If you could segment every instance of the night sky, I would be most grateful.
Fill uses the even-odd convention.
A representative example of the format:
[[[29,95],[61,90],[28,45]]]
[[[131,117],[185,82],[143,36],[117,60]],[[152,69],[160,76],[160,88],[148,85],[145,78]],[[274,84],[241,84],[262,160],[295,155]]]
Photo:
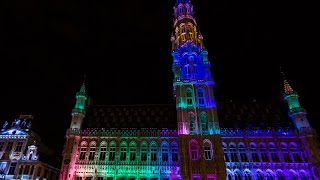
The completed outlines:
[[[80,0],[5,0],[3,5],[0,36],[1,54],[0,122],[16,118],[21,114],[33,114],[35,118],[33,128],[41,135],[44,142],[60,152],[64,141],[65,132],[71,121],[70,114],[75,102],[75,94],[79,89],[86,73],[88,95],[92,97],[94,104],[165,104],[174,102],[172,97],[171,46],[170,37],[172,30],[174,0],[146,1],[148,0]],[[319,73],[317,62],[319,58],[315,44],[316,25],[314,6],[306,2],[258,1],[253,2],[218,0],[193,0],[197,21],[204,38],[204,43],[208,50],[212,66],[211,70],[216,82],[215,92],[217,101],[250,101],[254,99],[261,101],[275,100],[281,103],[279,97],[283,87],[279,67],[281,66],[292,88],[299,93],[301,105],[306,109],[312,126],[320,127],[318,105],[320,99],[318,83]]]

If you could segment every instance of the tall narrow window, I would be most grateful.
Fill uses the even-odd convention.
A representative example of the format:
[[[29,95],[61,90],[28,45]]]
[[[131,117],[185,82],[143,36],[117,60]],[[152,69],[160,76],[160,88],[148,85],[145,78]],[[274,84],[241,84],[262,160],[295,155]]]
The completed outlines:
[[[100,154],[99,159],[100,161],[104,161],[106,159],[106,155],[107,147],[105,145],[101,145],[100,150]]]
[[[195,115],[192,113],[188,113],[188,117],[186,118],[188,118],[189,130],[189,134],[192,135],[196,133],[195,120]]]
[[[14,175],[17,164],[16,162],[12,162],[10,165],[8,173],[8,175]]]
[[[192,106],[193,104],[193,100],[192,102],[193,96],[193,94],[191,89],[189,87],[186,91],[186,94],[187,106]],[[189,69],[189,66],[188,67]]]
[[[283,156],[283,161],[286,162],[292,162],[291,159],[291,158],[288,151],[287,145],[285,143],[281,143],[281,149]]]
[[[156,144],[153,143],[151,146],[150,150],[151,156],[151,161],[157,161],[157,148]]]
[[[30,175],[33,176],[34,170],[34,165],[31,165],[30,171]]]
[[[223,144],[224,158],[225,162],[230,162],[230,159],[229,159],[227,146],[224,142]]]
[[[178,160],[178,147],[176,143],[172,143],[172,152],[171,150],[172,154],[172,160],[173,162],[177,162]]]
[[[20,152],[22,150],[23,142],[18,142],[16,147],[15,151]]]
[[[89,156],[89,160],[94,160],[95,156],[96,147],[95,146],[91,146],[90,149]]]
[[[168,144],[167,143],[163,143],[161,147],[162,157],[162,161],[168,161]]]
[[[6,151],[11,151],[13,146],[14,142],[8,142],[6,149]]]
[[[213,150],[211,142],[208,140],[204,142],[204,156],[206,160],[212,160],[212,153],[213,155],[212,148]]]
[[[109,152],[109,161],[114,161],[115,159],[116,146],[117,145],[113,142],[110,143]]]
[[[252,180],[252,176],[250,172],[249,171],[245,171],[244,174],[244,180]]]
[[[199,107],[203,107],[205,104],[204,97],[204,93],[203,89],[199,88],[198,90],[197,88],[198,102]]]
[[[252,143],[251,142],[250,147],[251,155],[253,163],[254,162],[260,162],[260,159],[258,155],[256,145]]]
[[[26,165],[24,169],[24,170],[23,174],[28,175],[29,175],[30,166],[28,165]]]
[[[199,151],[199,147],[197,142],[195,141],[190,141],[189,150],[190,148],[190,158],[193,160],[198,160],[199,156],[198,158]]]
[[[240,156],[241,162],[248,162],[248,158],[246,153],[246,149],[243,143],[239,144],[238,147]]]
[[[84,160],[85,158],[86,153],[87,149],[86,147],[81,147],[80,149],[80,153],[79,160]]]
[[[2,151],[4,147],[5,142],[0,142],[0,151]]]
[[[147,159],[147,145],[144,141],[144,143],[142,143],[140,151],[141,153],[141,161],[146,161]]]
[[[241,173],[238,171],[236,171],[235,174],[235,180],[241,180]]]
[[[126,159],[126,150],[127,152],[126,144],[122,143],[124,144],[121,144],[120,149],[120,161],[125,161]]]
[[[239,162],[238,155],[237,154],[237,150],[235,144],[231,143],[229,145],[229,149],[231,157],[231,161],[234,162]]]
[[[264,178],[262,172],[259,171],[255,174],[257,174],[257,180],[264,180]]]
[[[272,143],[270,143],[268,147],[268,149],[270,153],[272,162],[279,162],[279,158],[274,144]]]
[[[208,121],[207,114],[205,112],[201,112],[200,115],[201,128],[202,134],[208,134]]]
[[[136,144],[135,143],[131,143],[130,146],[130,150],[129,148],[130,152],[130,161],[135,161],[136,159]]]
[[[266,149],[266,146],[264,144],[260,144],[259,147],[260,152],[261,154],[261,158],[263,162],[269,162],[269,158],[268,153]]]
[[[299,153],[297,147],[297,145],[292,143],[291,145],[290,143],[290,151],[291,151],[294,162],[301,163],[302,161]]]

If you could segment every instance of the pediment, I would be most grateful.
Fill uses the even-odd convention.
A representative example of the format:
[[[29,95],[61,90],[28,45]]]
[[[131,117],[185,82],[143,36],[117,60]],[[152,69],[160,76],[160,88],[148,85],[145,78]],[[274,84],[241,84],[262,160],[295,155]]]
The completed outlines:
[[[2,135],[27,135],[28,133],[23,130],[19,129],[11,128],[13,129],[7,129],[1,132],[0,133]]]

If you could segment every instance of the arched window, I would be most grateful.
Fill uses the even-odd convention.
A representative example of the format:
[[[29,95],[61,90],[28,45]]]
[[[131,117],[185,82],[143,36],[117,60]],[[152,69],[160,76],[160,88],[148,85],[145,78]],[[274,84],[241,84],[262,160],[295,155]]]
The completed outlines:
[[[300,163],[302,162],[301,157],[297,148],[297,145],[295,143],[291,143],[289,147],[290,147],[290,151],[291,151],[294,162]]]
[[[228,151],[226,143],[223,142],[223,145],[224,157],[225,162],[230,162],[229,156],[228,155]]]
[[[269,162],[269,158],[268,153],[266,147],[267,146],[263,143],[262,142],[259,146],[260,154],[261,154],[261,158],[263,162]]]
[[[189,144],[190,156],[191,159],[194,160],[198,160],[199,156],[199,149],[198,142],[195,140],[191,140]]]
[[[85,158],[86,153],[87,149],[87,144],[84,142],[81,143],[80,153],[79,160],[84,160]]]
[[[278,179],[279,180],[285,180],[285,179],[284,175],[282,171],[278,171],[277,170],[276,175]]]
[[[213,152],[212,143],[208,140],[206,140],[208,139],[204,140],[204,154],[205,160],[212,160],[213,156]]]
[[[185,7],[186,9],[186,11],[189,15],[190,13],[190,8],[187,4]]]
[[[255,143],[251,143],[250,146],[251,155],[253,163],[254,162],[260,162],[260,159],[258,155],[257,148]]]
[[[157,161],[157,144],[154,142],[152,142],[150,148],[151,161]]]
[[[90,148],[89,151],[90,149],[89,156],[89,160],[94,160],[95,156],[96,147],[96,143],[95,142],[91,142],[90,144]]]
[[[100,154],[99,159],[100,161],[104,161],[106,159],[106,155],[107,149],[106,144],[107,143],[103,142],[101,143],[100,144]]]
[[[291,158],[288,151],[287,144],[285,143],[281,143],[281,149],[283,156],[283,160],[286,162],[292,162]]]
[[[147,148],[148,150],[147,143],[146,142],[143,142],[142,141],[140,150],[141,154],[141,161],[146,161],[147,159],[147,150],[148,152]]]
[[[127,144],[124,142],[122,142],[120,146],[120,159],[118,160],[122,161],[125,161],[126,159],[126,157],[127,153],[126,155],[127,149]]]
[[[301,171],[300,174],[300,179],[303,180],[308,180],[309,179],[307,174],[305,172]]]
[[[196,127],[195,120],[195,116],[194,114],[190,112],[190,114],[189,112],[187,117],[188,119],[189,129],[189,133],[190,135],[195,134],[196,134]]]
[[[268,149],[270,153],[272,162],[280,162],[278,154],[275,147],[274,143],[269,143],[268,148]]]
[[[112,141],[111,143],[110,141],[109,150],[109,161],[114,161],[115,159],[116,145],[114,141]]]
[[[248,162],[248,158],[246,153],[246,149],[244,143],[239,143],[238,146],[238,148],[240,156],[241,162]]]
[[[292,171],[290,171],[290,180],[298,180],[296,173]]]
[[[252,180],[252,176],[249,170],[245,171],[244,172],[244,180]]]
[[[235,174],[235,180],[241,180],[241,172],[239,171],[235,171],[234,176]]]
[[[257,180],[264,180],[263,173],[261,171],[258,171],[256,172]]]
[[[191,89],[189,87],[186,91],[186,96],[187,106],[192,106],[193,104],[193,100],[192,102],[193,97],[193,93]]]
[[[226,180],[234,180],[232,178],[232,174],[233,174],[230,169],[225,169],[227,170],[226,173],[227,171],[227,176]]]
[[[130,161],[135,161],[136,159],[136,149],[137,151],[136,143],[134,142],[130,142],[130,149],[129,147],[130,155]]]
[[[199,107],[204,107],[205,105],[205,103],[204,92],[202,88],[198,88],[197,90],[198,102]]]
[[[178,160],[178,146],[176,142],[173,142],[171,145],[172,151],[171,149],[172,155],[172,160],[173,162],[177,162]]]
[[[274,180],[274,178],[273,174],[269,171],[267,171],[266,174],[267,180]]]
[[[229,145],[229,149],[231,157],[231,161],[234,162],[239,162],[238,155],[237,156],[237,151],[235,143],[230,143]]]
[[[161,151],[162,155],[161,153],[162,161],[166,161],[164,162],[168,161],[168,153],[169,149],[168,144],[167,142],[163,142],[161,146]]]

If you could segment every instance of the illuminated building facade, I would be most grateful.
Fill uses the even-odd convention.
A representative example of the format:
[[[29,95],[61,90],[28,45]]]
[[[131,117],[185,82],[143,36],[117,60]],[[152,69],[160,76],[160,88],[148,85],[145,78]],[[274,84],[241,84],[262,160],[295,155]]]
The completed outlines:
[[[42,143],[40,137],[36,133],[31,130],[31,122],[33,118],[31,115],[20,115],[20,117],[16,119],[11,123],[5,121],[1,130],[0,135],[0,179],[17,180],[25,180],[29,179],[36,180],[54,180],[58,179],[59,171],[57,164],[58,160],[53,160],[55,159],[51,157],[55,157],[54,152]]]
[[[320,179],[319,170],[320,164],[319,144],[315,130],[309,125],[305,110],[299,104],[297,92],[293,91],[288,82],[284,80],[285,91],[283,97],[289,108],[289,116],[281,117],[279,111],[273,111],[274,106],[262,105],[252,102],[244,106],[232,102],[216,104],[214,93],[214,81],[211,75],[207,51],[203,44],[203,37],[199,31],[190,0],[176,0],[174,8],[174,31],[171,37],[173,62],[172,69],[174,75],[173,86],[176,102],[175,106],[167,105],[138,105],[116,106],[102,106],[86,103],[87,96],[84,82],[76,96],[76,105],[72,112],[71,127],[67,130],[60,176],[60,180],[94,180],[174,180],[178,179],[189,180],[295,180]],[[290,118],[291,124],[282,123]],[[231,122],[232,127],[225,122]]]

